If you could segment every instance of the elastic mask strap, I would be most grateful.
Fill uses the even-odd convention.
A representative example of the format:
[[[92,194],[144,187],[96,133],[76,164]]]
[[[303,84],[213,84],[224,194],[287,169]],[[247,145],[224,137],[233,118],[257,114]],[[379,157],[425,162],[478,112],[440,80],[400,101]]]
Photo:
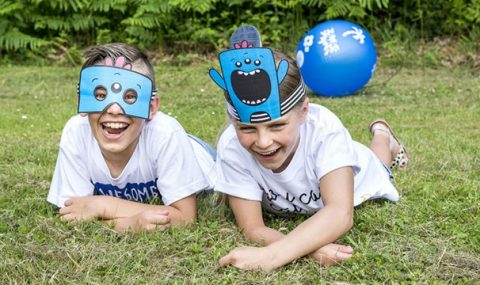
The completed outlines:
[[[289,97],[284,101],[281,104],[281,114],[282,116],[287,113],[292,109],[293,109],[296,104],[300,101],[303,96],[305,96],[306,92],[305,83],[304,85],[303,79],[301,79],[299,84]]]
[[[239,118],[238,114],[236,110],[230,103],[226,102],[226,104],[227,112],[233,117],[237,120],[240,121],[240,116]]]

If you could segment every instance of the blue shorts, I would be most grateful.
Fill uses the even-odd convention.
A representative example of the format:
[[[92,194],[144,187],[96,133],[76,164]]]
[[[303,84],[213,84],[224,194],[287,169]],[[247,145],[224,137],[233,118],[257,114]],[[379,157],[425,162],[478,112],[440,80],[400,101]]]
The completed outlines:
[[[211,155],[213,160],[216,161],[216,149],[211,146],[211,145],[200,139],[190,134],[188,134],[189,137],[198,143]]]
[[[389,177],[391,183],[393,184],[394,180],[394,176],[392,170],[389,168],[391,167],[389,167],[382,162],[382,164],[384,167]]]

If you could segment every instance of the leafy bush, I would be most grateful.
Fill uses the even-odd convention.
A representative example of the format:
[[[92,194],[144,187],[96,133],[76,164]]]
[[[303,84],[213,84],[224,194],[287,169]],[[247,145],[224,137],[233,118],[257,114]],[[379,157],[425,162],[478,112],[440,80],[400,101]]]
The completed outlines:
[[[31,57],[40,57],[48,59],[64,58],[64,63],[78,64],[80,50],[90,45],[111,42],[127,42],[148,49],[161,50],[165,53],[176,54],[188,52],[199,53],[207,53],[218,50],[227,46],[228,36],[240,25],[251,24],[260,28],[264,42],[270,46],[290,50],[294,49],[301,36],[312,27],[322,21],[338,18],[349,20],[362,24],[378,39],[389,41],[394,37],[401,39],[416,38],[429,39],[448,36],[469,38],[474,28],[480,21],[480,0],[401,1],[395,0],[184,0],[66,0],[62,1],[42,0],[0,0],[0,57],[4,59],[20,60]]]

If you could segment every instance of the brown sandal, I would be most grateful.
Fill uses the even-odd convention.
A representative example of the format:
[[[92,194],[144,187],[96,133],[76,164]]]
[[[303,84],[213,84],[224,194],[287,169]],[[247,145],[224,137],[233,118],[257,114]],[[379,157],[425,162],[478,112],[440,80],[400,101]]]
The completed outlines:
[[[381,119],[377,119],[370,123],[368,128],[372,136],[376,130],[385,132],[389,134],[390,138],[389,142],[390,142],[389,146],[390,150],[393,150],[393,143],[391,139],[392,138],[397,142],[399,146],[399,150],[397,153],[390,166],[391,169],[397,168],[399,170],[404,170],[407,168],[409,160],[408,154],[405,147],[395,135],[392,130],[389,124],[385,120]]]

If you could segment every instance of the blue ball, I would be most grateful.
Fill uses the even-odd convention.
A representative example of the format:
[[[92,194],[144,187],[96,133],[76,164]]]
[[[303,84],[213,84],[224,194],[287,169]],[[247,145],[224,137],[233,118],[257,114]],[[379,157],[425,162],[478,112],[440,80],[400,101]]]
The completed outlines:
[[[347,21],[339,20],[332,20],[321,23],[306,33],[306,34],[298,44],[296,57],[299,68],[305,83],[311,90],[317,94],[325,96],[342,96],[352,94],[364,86],[370,79],[373,75],[376,65],[376,49],[373,41],[367,31],[358,25]]]

